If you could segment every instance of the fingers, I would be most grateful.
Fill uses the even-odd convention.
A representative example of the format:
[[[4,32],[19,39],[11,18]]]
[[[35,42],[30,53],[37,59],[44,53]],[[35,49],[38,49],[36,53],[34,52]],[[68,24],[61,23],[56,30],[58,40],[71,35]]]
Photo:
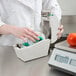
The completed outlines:
[[[37,41],[36,40],[30,36],[28,35],[25,35],[18,37],[23,40],[25,42],[27,42],[27,39],[31,40],[33,42]]]
[[[26,32],[25,37],[26,37],[35,42],[35,40],[39,40],[38,36],[32,29],[31,31],[26,29],[25,30],[25,34]]]
[[[59,29],[58,27],[58,30],[62,30],[63,29],[63,25],[60,25]]]
[[[61,31],[57,33],[58,37],[58,39],[62,36],[64,29],[61,30]]]
[[[27,30],[37,36],[38,36],[40,35],[36,33],[32,30],[28,28],[27,29]]]
[[[58,27],[59,32],[57,33],[58,37],[58,39],[61,37],[64,30],[63,27],[63,25],[60,25],[59,29]]]
[[[39,40],[38,36],[40,35],[36,34],[33,30],[27,28],[23,28],[24,33],[22,33],[21,37],[20,35],[20,39],[21,39],[26,42],[27,39],[25,41],[25,38],[28,38],[30,40],[34,42],[36,42],[36,40]]]
[[[21,39],[25,42],[27,42],[26,37],[25,39],[22,35],[20,38]]]

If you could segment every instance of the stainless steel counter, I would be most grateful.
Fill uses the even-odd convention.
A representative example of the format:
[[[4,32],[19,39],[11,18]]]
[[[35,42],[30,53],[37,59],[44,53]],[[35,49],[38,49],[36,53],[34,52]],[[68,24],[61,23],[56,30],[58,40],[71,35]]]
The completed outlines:
[[[14,47],[0,47],[0,76],[71,76],[67,74],[56,70],[54,69],[52,69],[49,67],[47,61],[48,63],[49,56],[34,60],[28,62],[24,62],[17,58],[17,57],[13,48]]]

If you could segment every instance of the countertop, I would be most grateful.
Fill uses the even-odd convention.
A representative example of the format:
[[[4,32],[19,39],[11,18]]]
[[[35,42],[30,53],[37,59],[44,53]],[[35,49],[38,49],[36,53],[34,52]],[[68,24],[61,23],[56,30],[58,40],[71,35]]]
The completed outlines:
[[[63,72],[59,71],[55,69],[51,69],[51,67],[49,67],[48,63],[47,63],[49,59],[49,56],[48,56],[41,58],[26,62],[21,61],[19,58],[17,58],[16,54],[13,48],[14,47],[0,47],[0,76],[70,76],[70,75]]]

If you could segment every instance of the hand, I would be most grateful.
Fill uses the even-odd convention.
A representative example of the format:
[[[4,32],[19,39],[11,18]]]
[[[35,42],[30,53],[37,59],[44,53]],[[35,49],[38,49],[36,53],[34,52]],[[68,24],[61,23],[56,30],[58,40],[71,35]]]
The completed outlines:
[[[38,36],[40,35],[37,34],[32,30],[28,28],[24,27],[20,27],[7,25],[3,25],[0,29],[3,31],[1,31],[3,35],[4,34],[11,34],[17,37],[18,38],[19,38],[26,42],[26,38],[27,38],[34,42],[37,40],[39,40]],[[3,29],[1,29],[1,28],[2,28]]]
[[[59,32],[57,33],[58,37],[58,39],[62,36],[64,29],[63,30],[63,25],[60,25],[59,29],[58,27]]]

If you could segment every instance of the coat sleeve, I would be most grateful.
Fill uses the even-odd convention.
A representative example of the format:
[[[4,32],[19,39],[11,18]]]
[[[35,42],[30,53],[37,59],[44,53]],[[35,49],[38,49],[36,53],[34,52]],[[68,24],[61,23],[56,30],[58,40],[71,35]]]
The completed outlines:
[[[2,10],[1,5],[0,3],[0,26],[4,25],[5,23],[2,21],[1,16],[1,8]]]
[[[0,18],[0,26],[1,26],[5,24],[1,19],[1,16]]]
[[[52,14],[55,14],[60,22],[61,18],[61,9],[57,1],[58,0],[43,0],[42,6],[43,10],[50,10]]]

